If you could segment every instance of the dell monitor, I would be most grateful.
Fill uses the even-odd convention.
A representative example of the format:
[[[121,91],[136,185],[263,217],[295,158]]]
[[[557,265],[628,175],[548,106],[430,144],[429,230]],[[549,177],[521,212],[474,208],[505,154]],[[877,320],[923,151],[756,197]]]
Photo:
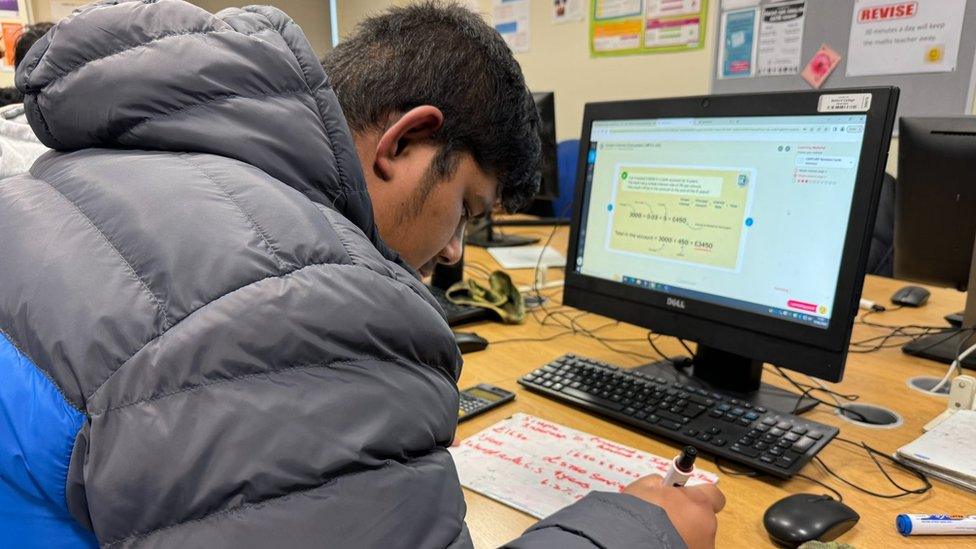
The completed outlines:
[[[976,275],[972,268],[974,241],[976,234],[976,116],[950,118],[901,118],[899,124],[898,178],[895,195],[894,274],[896,278],[914,280],[929,284],[952,287],[964,291],[970,286],[970,277]],[[902,347],[907,353],[951,364],[973,331],[961,330],[956,334],[937,334],[916,340]],[[949,316],[962,317],[961,324],[966,328],[976,327],[976,304],[969,304],[965,313]],[[969,355],[962,365],[976,369],[976,355]]]
[[[792,413],[799,396],[760,384],[764,362],[831,381],[842,379],[852,327],[857,311],[898,96],[897,88],[886,87],[818,92],[775,93],[614,102],[586,104],[564,292],[564,304],[698,343],[691,373],[696,381],[759,406]]]
[[[531,205],[527,208],[526,213],[551,217],[560,213],[552,211],[552,202],[558,197],[559,191],[554,96],[553,92],[533,92],[533,98],[540,117],[539,135],[541,140],[541,173],[540,186]],[[476,228],[470,232],[466,243],[482,247],[514,246],[531,244],[537,242],[537,238],[518,235],[508,235],[495,231],[495,227],[534,224],[552,224],[558,221],[554,219],[530,220],[513,219],[498,221],[489,216]]]

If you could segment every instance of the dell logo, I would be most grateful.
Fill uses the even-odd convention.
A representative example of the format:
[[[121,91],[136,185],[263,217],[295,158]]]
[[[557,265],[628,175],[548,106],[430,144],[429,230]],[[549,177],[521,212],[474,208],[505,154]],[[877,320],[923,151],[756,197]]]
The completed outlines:
[[[671,297],[666,298],[666,304],[671,307],[682,309],[686,308],[685,302],[684,300]]]

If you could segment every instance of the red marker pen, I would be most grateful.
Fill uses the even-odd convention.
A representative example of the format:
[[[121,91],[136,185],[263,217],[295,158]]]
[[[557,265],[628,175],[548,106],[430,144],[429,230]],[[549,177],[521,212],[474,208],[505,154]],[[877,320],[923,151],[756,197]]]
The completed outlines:
[[[664,486],[680,487],[685,485],[694,472],[694,465],[697,455],[697,450],[692,446],[685,446],[680,455],[675,457],[672,461],[663,482]]]

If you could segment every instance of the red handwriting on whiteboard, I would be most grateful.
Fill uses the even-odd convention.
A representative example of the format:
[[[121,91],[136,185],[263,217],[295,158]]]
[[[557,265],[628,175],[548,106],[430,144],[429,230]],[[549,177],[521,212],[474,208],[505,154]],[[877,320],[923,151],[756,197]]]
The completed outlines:
[[[626,447],[614,444],[604,439],[597,437],[591,437],[590,442],[596,445],[600,450],[629,458],[633,458],[637,452],[636,450]]]
[[[561,480],[575,485],[587,490],[589,490],[591,485],[587,482],[578,479],[572,476],[561,470],[557,470],[554,475],[557,480]]]
[[[598,473],[592,473],[589,478],[595,481],[617,490],[622,490],[625,486],[621,483],[604,477]]]

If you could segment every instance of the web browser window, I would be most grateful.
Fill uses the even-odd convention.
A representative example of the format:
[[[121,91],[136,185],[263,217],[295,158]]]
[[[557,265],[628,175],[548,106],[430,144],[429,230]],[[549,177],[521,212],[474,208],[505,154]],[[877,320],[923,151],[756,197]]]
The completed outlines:
[[[831,316],[866,121],[865,115],[815,115],[797,116],[596,121],[592,124],[576,272],[586,275],[753,312],[826,329]]]

